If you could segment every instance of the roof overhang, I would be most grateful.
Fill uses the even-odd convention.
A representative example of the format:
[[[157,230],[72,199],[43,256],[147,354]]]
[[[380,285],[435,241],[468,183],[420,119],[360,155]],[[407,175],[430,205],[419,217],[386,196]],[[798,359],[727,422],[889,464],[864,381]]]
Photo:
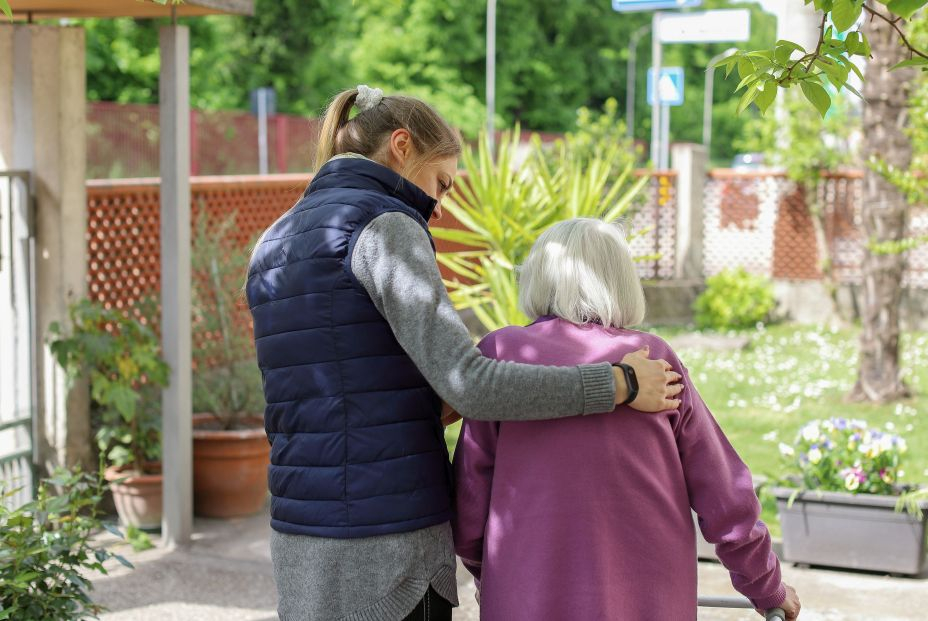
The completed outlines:
[[[126,17],[147,18],[170,17],[174,8],[177,16],[196,16],[212,14],[233,14],[252,15],[254,11],[254,0],[184,0],[181,4],[172,5],[170,0],[165,4],[160,4],[151,0],[11,0],[10,4],[15,20],[35,19],[84,18],[100,17],[105,18]]]

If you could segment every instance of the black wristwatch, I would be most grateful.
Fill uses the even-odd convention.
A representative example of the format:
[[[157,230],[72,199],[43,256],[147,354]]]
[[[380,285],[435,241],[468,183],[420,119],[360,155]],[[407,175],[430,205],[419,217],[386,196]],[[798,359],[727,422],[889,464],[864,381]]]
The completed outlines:
[[[628,389],[628,397],[619,405],[627,405],[634,401],[637,397],[639,392],[639,384],[633,367],[625,363],[615,363],[612,365],[622,369]]]

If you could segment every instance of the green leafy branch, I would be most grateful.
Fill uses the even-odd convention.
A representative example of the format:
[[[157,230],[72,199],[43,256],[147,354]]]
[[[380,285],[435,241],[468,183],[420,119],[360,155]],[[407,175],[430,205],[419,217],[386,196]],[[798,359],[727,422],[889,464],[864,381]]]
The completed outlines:
[[[903,21],[903,17],[899,16],[891,17],[885,15],[866,5],[863,5],[863,9],[873,18],[879,18],[891,25],[899,37],[902,43],[914,57],[895,65],[893,69],[911,66],[918,66],[923,67],[923,70],[928,71],[928,54],[918,49],[911,44],[904,31],[901,29],[899,24]],[[908,0],[907,2],[899,0],[893,0],[887,5],[891,10],[893,5],[910,4],[915,6],[915,10],[925,5],[924,0]]]
[[[912,44],[902,27],[906,20],[927,4],[928,0],[890,0],[885,4],[890,14],[885,14],[865,4],[864,0],[806,0],[806,4],[812,3],[821,16],[817,43],[811,51],[790,40],[778,40],[772,49],[747,51],[740,51],[720,62],[718,66],[725,67],[727,77],[736,67],[741,81],[735,91],[743,91],[738,107],[739,114],[753,103],[763,115],[776,99],[778,91],[798,85],[805,97],[824,118],[832,103],[829,85],[837,92],[845,88],[857,96],[862,96],[848,81],[852,72],[863,82],[864,76],[853,60],[855,56],[870,58],[871,46],[865,34],[858,29],[850,32],[865,11],[873,19],[882,19],[891,25],[912,57],[897,64],[892,68],[919,67],[928,72],[928,53]],[[829,15],[834,26],[828,24]]]

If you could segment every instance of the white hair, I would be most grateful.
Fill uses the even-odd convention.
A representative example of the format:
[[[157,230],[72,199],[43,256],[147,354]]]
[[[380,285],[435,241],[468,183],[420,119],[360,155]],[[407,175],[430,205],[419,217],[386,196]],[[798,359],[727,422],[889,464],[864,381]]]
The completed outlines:
[[[641,323],[645,314],[645,300],[642,287],[622,227],[596,219],[577,218],[560,222],[551,227],[537,239],[520,271],[519,302],[521,310],[532,320],[544,315],[554,315],[578,325],[595,322],[607,327],[626,327]]]

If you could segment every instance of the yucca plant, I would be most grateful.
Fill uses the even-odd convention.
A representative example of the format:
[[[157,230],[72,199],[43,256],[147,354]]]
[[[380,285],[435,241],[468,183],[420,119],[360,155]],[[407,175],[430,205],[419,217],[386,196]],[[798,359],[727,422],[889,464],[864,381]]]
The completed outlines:
[[[623,158],[625,145],[617,143],[598,149],[592,156],[587,152],[580,154],[568,140],[556,143],[550,152],[545,150],[537,136],[532,138],[529,156],[518,167],[515,163],[520,134],[518,128],[500,139],[495,159],[491,156],[484,136],[480,138],[476,151],[465,150],[462,159],[466,177],[455,194],[446,201],[445,207],[467,230],[436,227],[431,230],[436,238],[469,246],[469,250],[439,253],[438,260],[456,275],[455,279],[446,281],[452,300],[459,309],[471,309],[485,328],[491,331],[507,325],[525,323],[527,318],[519,310],[516,271],[541,233],[556,222],[575,217],[593,217],[613,221],[629,216],[637,198],[648,182],[648,177],[634,178],[634,163],[629,161],[616,176],[617,163]]]

